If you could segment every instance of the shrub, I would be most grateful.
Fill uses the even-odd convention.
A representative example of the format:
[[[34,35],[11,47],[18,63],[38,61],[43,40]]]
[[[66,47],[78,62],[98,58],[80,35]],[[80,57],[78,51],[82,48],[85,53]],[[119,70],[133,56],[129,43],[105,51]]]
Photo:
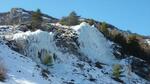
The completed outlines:
[[[47,30],[52,30],[53,26],[51,24],[47,24]]]
[[[69,16],[65,17],[64,17],[60,20],[60,24],[65,25],[72,26],[70,25],[75,25],[79,24],[79,16],[77,16],[77,15],[74,11],[70,13]]]
[[[129,39],[127,41],[127,45],[129,52],[129,54],[136,56],[139,56],[140,54],[141,48],[139,42],[139,40],[138,40],[136,35],[129,35],[127,39]]]
[[[124,50],[125,51],[126,50],[126,46],[127,44],[126,39],[123,34],[119,33],[118,33],[114,36],[114,40],[113,38],[114,42],[115,42],[122,46],[122,47]]]
[[[115,64],[117,65],[114,65],[113,70],[113,77],[117,79],[119,79],[119,78],[121,75],[121,66],[119,64]]]
[[[89,23],[89,25],[94,25],[95,24],[95,20],[91,19],[89,19],[85,22]]]
[[[62,18],[59,23],[63,25],[68,25],[68,18],[66,17],[62,17]]]
[[[0,81],[4,82],[6,78],[6,68],[5,70],[4,66],[0,60]]]
[[[53,61],[53,56],[47,53],[46,54],[44,58],[43,63],[43,64],[48,65],[52,65]]]
[[[109,36],[109,32],[107,23],[106,22],[102,22],[100,25],[100,30],[107,38]]]

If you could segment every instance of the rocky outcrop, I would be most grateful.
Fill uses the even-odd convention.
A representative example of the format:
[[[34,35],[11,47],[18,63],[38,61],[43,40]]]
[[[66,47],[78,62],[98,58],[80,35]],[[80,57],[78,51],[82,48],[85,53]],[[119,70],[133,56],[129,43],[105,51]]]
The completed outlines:
[[[34,13],[34,11],[27,11],[21,8],[12,8],[10,12],[2,13],[0,13],[0,25],[5,25],[20,24],[26,24],[30,22],[31,20],[32,13]],[[42,14],[42,15],[44,22],[56,22],[59,20],[57,19],[52,17],[45,14]]]
[[[72,54],[76,54],[76,55],[80,53],[78,51],[79,47],[79,42],[76,40],[78,39],[77,35],[74,30],[70,28],[71,29],[67,28],[58,28],[58,30],[56,30],[54,37],[55,42],[56,40],[56,46],[59,47],[60,47],[61,51],[65,53],[66,52],[68,52]]]
[[[133,57],[129,59],[131,60],[132,71],[143,78],[149,80],[150,82],[150,64],[145,61],[143,61],[143,60]]]

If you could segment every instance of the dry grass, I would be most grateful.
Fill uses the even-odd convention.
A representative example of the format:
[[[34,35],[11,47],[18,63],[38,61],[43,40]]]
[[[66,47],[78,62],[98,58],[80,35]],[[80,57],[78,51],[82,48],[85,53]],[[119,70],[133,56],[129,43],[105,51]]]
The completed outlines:
[[[6,74],[7,70],[5,68],[2,61],[0,59],[0,81],[4,82],[6,78]]]

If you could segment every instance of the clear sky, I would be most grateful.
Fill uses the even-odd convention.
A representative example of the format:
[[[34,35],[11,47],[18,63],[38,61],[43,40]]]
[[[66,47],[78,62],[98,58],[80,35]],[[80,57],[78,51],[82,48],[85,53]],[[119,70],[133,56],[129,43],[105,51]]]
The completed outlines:
[[[82,16],[83,17],[92,18],[99,21],[105,21],[121,29],[125,30],[129,30],[133,32],[145,35],[150,35],[150,0],[0,0],[0,12],[5,12],[10,10],[11,8],[16,7],[24,8],[28,10],[35,10],[38,8],[40,8],[42,12],[43,12],[50,15],[55,17],[60,18],[67,15],[72,11],[76,11],[78,15]]]

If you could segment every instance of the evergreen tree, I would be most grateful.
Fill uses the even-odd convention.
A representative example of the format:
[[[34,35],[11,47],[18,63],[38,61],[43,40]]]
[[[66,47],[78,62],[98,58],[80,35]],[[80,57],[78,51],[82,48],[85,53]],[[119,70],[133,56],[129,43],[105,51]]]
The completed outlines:
[[[43,22],[42,15],[40,9],[36,9],[38,10],[32,14],[32,18],[31,25],[32,30],[39,29],[41,28],[42,20]]]
[[[68,25],[77,25],[79,21],[78,22],[79,16],[77,16],[77,15],[74,11],[72,12],[71,12],[68,18]]]
[[[70,13],[69,16],[65,17],[64,17],[60,20],[60,24],[65,25],[69,25],[69,26],[73,25],[77,25],[79,22],[79,16],[77,16],[77,15],[74,11]]]

